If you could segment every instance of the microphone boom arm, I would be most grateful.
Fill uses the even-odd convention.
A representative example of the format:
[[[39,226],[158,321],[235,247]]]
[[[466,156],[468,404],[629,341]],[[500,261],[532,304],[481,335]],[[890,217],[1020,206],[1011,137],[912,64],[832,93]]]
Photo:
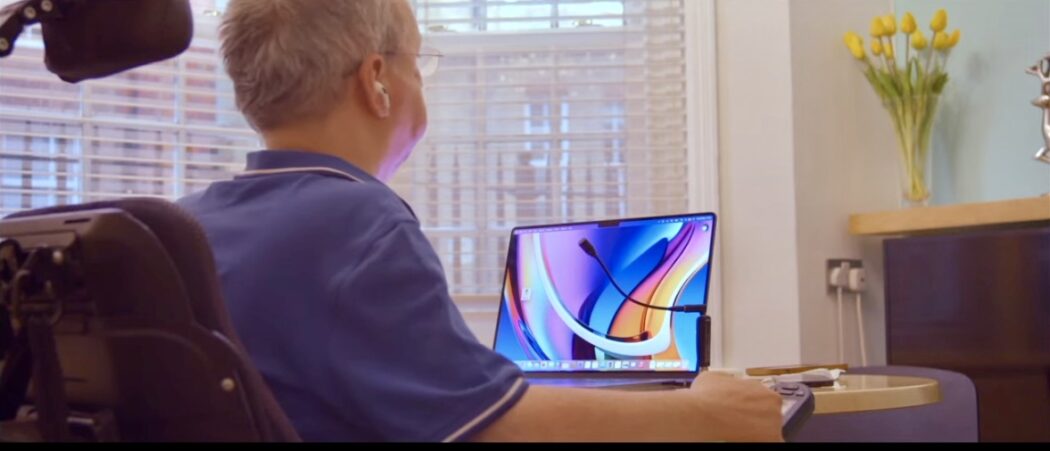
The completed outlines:
[[[7,57],[13,52],[15,42],[27,26],[35,24],[44,20],[61,17],[59,3],[69,0],[27,0],[12,4],[0,10],[0,51],[0,57]],[[11,14],[5,18],[5,14]]]
[[[634,299],[620,286],[603,260],[598,254],[596,249],[586,237],[579,241],[580,248],[587,254],[597,261],[606,276],[619,293],[624,296],[626,300],[647,309],[667,311],[675,313],[698,313],[697,322],[697,348],[701,355],[700,367],[703,371],[710,367],[711,318],[706,314],[706,305],[695,305],[664,307],[643,303]]]
[[[634,299],[620,286],[603,260],[598,254],[594,246],[588,239],[584,238],[578,243],[583,251],[596,260],[609,280],[616,290],[630,302],[648,309],[667,311],[671,312],[694,313],[706,314],[706,305],[693,305],[666,307],[656,306],[638,301]]]

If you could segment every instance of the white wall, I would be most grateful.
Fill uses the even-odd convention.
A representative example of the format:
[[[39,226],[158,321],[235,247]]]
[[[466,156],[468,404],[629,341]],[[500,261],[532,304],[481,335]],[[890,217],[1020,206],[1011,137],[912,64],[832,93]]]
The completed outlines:
[[[797,225],[794,185],[794,171],[791,48],[788,14],[790,5],[788,0],[719,0],[717,5],[719,99],[721,229],[723,315],[713,320],[723,323],[723,365],[733,367],[797,363],[801,359],[798,298]]]
[[[881,242],[861,240],[847,233],[849,215],[858,212],[898,208],[896,141],[889,117],[843,44],[842,35],[850,29],[866,34],[871,18],[889,12],[889,2],[884,0],[808,0],[792,2],[791,25],[795,130],[794,134],[795,182],[798,228],[799,293],[802,330],[802,360],[808,362],[836,362],[836,345],[834,296],[829,296],[826,285],[826,260],[833,258],[862,259],[869,274],[870,290],[865,296],[863,304],[869,363],[885,362]],[[845,357],[850,364],[860,365],[854,298],[850,295],[844,305]]]
[[[722,206],[723,300],[726,311],[725,363],[735,367],[802,363],[836,362],[835,308],[825,286],[825,260],[832,258],[863,258],[870,274],[872,288],[863,305],[870,363],[884,362],[881,242],[861,239],[847,235],[849,214],[897,207],[896,152],[890,121],[842,43],[842,34],[851,29],[866,33],[871,17],[889,12],[889,0],[722,0],[718,1]],[[852,300],[846,312],[847,362],[856,365],[860,362]]]
[[[936,204],[979,202],[1037,196],[1050,192],[1050,165],[1035,162],[1032,157],[1044,144],[1041,133],[1041,112],[1030,103],[1040,92],[1040,81],[1023,71],[1050,52],[1050,0],[897,0],[895,6],[898,12],[912,11],[923,25],[927,25],[935,10],[944,7],[949,13],[949,30],[962,29],[963,39],[951,56],[947,69],[952,78],[944,93],[942,110],[935,125],[932,145],[934,158],[933,199]]]

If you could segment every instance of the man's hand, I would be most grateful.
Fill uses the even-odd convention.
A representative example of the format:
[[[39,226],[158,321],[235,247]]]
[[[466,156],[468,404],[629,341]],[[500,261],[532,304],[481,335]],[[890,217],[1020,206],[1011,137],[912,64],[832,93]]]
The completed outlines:
[[[567,441],[662,442],[782,442],[781,398],[759,382],[739,380],[731,376],[702,373],[690,389],[637,392],[610,390],[579,389],[532,386],[513,408],[473,439],[480,441],[544,441],[563,442]]]
[[[783,441],[781,407],[781,397],[758,381],[744,380],[728,375],[716,373],[704,372],[697,377],[692,386],[690,396],[695,396],[703,406],[705,426],[719,435],[718,440],[731,441]]]

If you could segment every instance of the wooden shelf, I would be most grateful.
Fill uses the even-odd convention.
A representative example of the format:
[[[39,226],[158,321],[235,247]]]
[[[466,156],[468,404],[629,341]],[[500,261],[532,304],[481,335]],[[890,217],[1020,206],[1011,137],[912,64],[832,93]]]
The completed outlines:
[[[896,211],[852,215],[850,219],[849,230],[852,235],[865,236],[921,234],[935,232],[1042,222],[1050,223],[1050,195],[1041,197],[982,203],[903,209]]]

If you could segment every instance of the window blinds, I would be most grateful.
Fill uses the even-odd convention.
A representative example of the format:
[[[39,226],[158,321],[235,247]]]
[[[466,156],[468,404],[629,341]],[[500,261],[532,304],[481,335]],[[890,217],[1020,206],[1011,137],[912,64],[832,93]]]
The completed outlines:
[[[445,53],[439,73],[426,81],[430,123],[428,135],[391,184],[415,209],[446,270],[453,295],[462,298],[495,295],[499,289],[509,232],[515,226],[685,212],[688,205],[687,103],[683,0],[417,0],[413,2],[426,43]],[[243,167],[244,155],[261,143],[236,110],[231,84],[223,71],[217,38],[222,0],[193,0],[197,33],[190,50],[177,58],[104,79],[69,85],[45,71],[39,26],[24,33],[13,56],[0,60],[0,214],[58,204],[87,202],[131,195],[174,199],[202,189],[215,180],[228,178]]]

